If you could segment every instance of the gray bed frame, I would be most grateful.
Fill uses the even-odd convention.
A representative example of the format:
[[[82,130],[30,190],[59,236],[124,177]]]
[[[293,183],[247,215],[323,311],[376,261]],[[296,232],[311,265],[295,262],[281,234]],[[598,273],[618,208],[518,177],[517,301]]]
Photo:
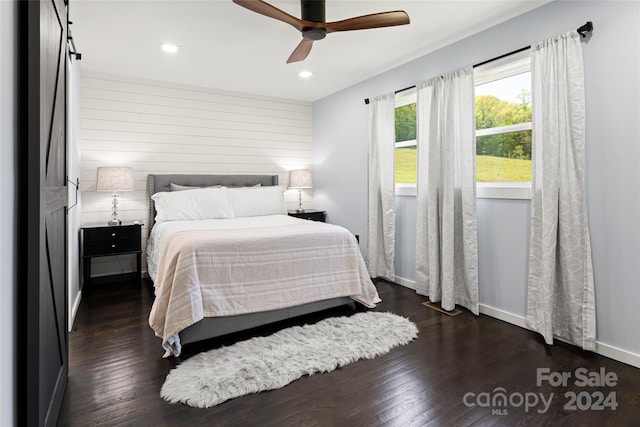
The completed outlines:
[[[205,318],[179,333],[182,345],[217,337],[228,334],[299,316],[348,304],[355,304],[350,297],[339,297],[305,304],[284,309],[230,316]],[[170,184],[202,187],[220,185],[230,187],[242,187],[258,185],[269,186],[278,185],[278,175],[213,175],[191,174],[149,174],[148,179],[149,201],[149,233],[153,227],[156,214],[154,204],[151,196],[157,192],[170,191]]]

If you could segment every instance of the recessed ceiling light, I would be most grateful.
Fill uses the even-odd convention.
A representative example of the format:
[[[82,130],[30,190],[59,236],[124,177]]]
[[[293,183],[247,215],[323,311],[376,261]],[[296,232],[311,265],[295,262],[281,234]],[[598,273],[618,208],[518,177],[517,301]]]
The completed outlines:
[[[303,70],[298,73],[298,76],[303,79],[307,79],[311,77],[314,74],[310,71]]]
[[[178,46],[176,45],[166,43],[162,43],[164,44],[161,44],[161,50],[167,53],[176,53],[178,50]]]

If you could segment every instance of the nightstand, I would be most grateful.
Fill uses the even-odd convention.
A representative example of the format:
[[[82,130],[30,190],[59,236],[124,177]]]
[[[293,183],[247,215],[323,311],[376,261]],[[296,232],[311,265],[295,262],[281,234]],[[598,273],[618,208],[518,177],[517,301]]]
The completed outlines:
[[[128,254],[135,254],[137,259],[137,264],[136,277],[139,281],[141,277],[141,257],[142,253],[141,246],[141,223],[124,223],[120,226],[86,225],[81,227],[81,242],[83,265],[84,270],[83,279],[83,283],[89,283],[91,276],[91,261],[92,257],[112,256]]]
[[[289,210],[288,213],[289,216],[315,221],[326,222],[326,211],[315,210],[311,209],[307,209],[302,212],[298,212],[297,210]]]

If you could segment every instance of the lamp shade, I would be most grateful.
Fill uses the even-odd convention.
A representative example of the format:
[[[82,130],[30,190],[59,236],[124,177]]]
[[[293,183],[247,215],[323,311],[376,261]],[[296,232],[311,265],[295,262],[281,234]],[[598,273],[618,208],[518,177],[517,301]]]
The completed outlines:
[[[96,191],[134,191],[134,186],[133,173],[131,167],[125,167],[107,166],[105,167],[98,167],[97,172],[97,178]]]
[[[312,171],[307,169],[301,169],[299,170],[291,170],[289,173],[289,188],[312,188]]]

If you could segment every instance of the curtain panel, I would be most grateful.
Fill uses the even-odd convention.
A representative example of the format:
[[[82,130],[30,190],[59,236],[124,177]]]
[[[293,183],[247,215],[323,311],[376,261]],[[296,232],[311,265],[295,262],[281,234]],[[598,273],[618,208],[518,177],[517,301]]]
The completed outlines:
[[[391,93],[374,98],[370,104],[369,115],[368,177],[368,230],[367,265],[371,277],[383,277],[391,280],[395,280],[394,260],[395,256],[395,94]]]
[[[540,42],[532,47],[533,128],[532,132],[533,188],[527,307],[527,325],[542,334],[547,344],[553,344],[553,335],[589,350],[595,350],[595,305],[593,271],[584,182],[585,164],[585,109],[582,47],[579,33],[572,31]]]
[[[417,105],[418,117],[417,177],[416,292],[440,303],[445,310],[453,310],[456,304],[462,305],[475,314],[479,313],[478,280],[475,157],[475,120],[473,68],[466,68],[419,84]]]

